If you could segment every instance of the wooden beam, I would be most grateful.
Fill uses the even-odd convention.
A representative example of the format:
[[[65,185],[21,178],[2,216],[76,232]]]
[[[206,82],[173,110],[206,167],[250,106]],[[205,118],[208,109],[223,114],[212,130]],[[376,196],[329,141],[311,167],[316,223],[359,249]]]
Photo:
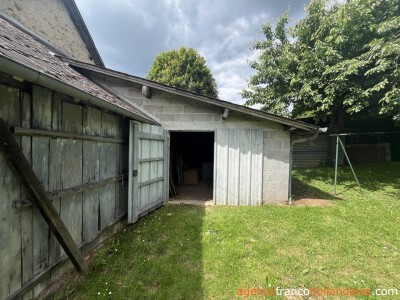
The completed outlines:
[[[80,185],[67,189],[52,192],[48,193],[49,199],[53,200],[58,198],[63,197],[77,193],[78,193],[103,186],[107,184],[117,182],[125,179],[124,178],[128,179],[128,173],[126,173],[119,176],[114,177],[102,180],[97,182],[87,183]]]
[[[40,136],[53,138],[68,139],[82,140],[109,143],[114,143],[127,144],[128,142],[127,140],[123,139],[106,137],[86,135],[71,133],[53,131],[49,131],[36,129],[25,128],[15,127],[11,127],[11,131],[14,135],[23,136]]]
[[[146,133],[142,133],[142,132],[138,134],[138,138],[140,139],[153,140],[161,140],[163,141],[165,139],[164,136],[160,135]]]
[[[229,110],[228,108],[225,108],[223,114],[222,115],[222,119],[225,120],[226,120],[228,116]]]
[[[87,265],[82,255],[54,206],[53,205],[46,192],[17,143],[4,120],[0,117],[0,149],[10,166],[19,178],[31,195],[42,216],[52,231],[77,270],[82,273],[87,273],[89,270]]]
[[[138,163],[147,162],[158,161],[162,161],[166,158],[162,157],[156,157],[158,158],[153,158],[141,159],[137,160],[140,162]]]
[[[121,181],[128,180],[128,173],[125,173],[118,176],[109,178],[95,182],[91,182],[75,186],[67,189],[59,190],[47,193],[50,200],[53,200],[62,197],[68,196],[85,191],[103,186],[107,184],[116,182]],[[22,198],[14,201],[12,207],[18,209],[32,206],[32,198]]]
[[[164,179],[163,175],[162,177],[160,177],[146,181],[145,181],[141,183],[139,183],[139,188],[144,186],[149,185],[153,183],[154,183],[164,180]]]

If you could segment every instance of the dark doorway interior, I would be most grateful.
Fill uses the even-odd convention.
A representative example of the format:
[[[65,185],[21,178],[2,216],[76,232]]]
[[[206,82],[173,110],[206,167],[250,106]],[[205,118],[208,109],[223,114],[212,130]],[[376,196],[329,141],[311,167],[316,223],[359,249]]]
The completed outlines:
[[[196,200],[205,201],[212,200],[213,188],[214,142],[214,132],[171,132],[170,137],[170,168],[171,176],[177,196],[172,189],[170,194],[171,200]]]

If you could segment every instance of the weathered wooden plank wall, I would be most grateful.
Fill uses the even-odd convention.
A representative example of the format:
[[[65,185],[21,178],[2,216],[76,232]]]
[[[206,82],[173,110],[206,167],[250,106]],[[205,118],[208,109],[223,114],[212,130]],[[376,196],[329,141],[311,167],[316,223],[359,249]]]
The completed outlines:
[[[33,224],[32,228],[33,242],[33,274],[34,276],[38,274],[48,266],[48,261],[50,252],[49,241],[49,231],[48,226],[36,206],[33,210]],[[34,86],[32,92],[32,128],[46,130],[51,130],[52,108],[52,91],[36,86]],[[32,167],[38,178],[42,184],[46,191],[49,189],[49,147],[50,139],[46,137],[38,137],[32,136]],[[48,280],[46,280],[35,287],[33,292],[35,297],[39,295],[42,290],[48,285]]]
[[[139,133],[145,134],[141,138],[139,134],[139,168],[138,166],[139,174],[139,190],[140,198],[139,211],[146,210],[156,203],[163,202],[163,180],[156,180],[164,176],[164,164],[163,160],[159,160],[159,158],[164,157],[163,151],[164,143],[164,132],[162,128],[157,126],[146,124],[141,124],[139,127]],[[158,137],[162,138],[159,140],[156,138]]]
[[[221,205],[260,205],[262,202],[262,184],[263,180],[262,175],[263,143],[263,131],[260,129],[217,129],[215,132],[214,169],[214,204]]]
[[[33,209],[20,209],[21,234],[21,259],[20,259],[22,267],[21,271],[22,273],[21,285],[26,284],[33,276],[33,236],[32,231],[33,213]],[[31,95],[26,93],[22,93],[20,98],[21,100],[21,126],[24,128],[30,128],[32,120],[31,103]],[[22,150],[29,163],[32,163],[32,138],[29,136],[23,136],[21,139],[21,144]],[[21,183],[21,192],[20,194],[21,198],[25,198],[29,195]],[[28,291],[22,299],[33,299],[33,291]]]
[[[7,295],[21,286],[21,240],[21,231],[20,212],[12,208],[12,199],[20,197],[21,192],[21,188],[20,184],[5,161],[4,157],[0,155],[0,225],[0,259],[0,299],[4,299]],[[17,90],[0,85],[0,117],[8,120],[10,126],[16,126],[20,124],[20,103],[19,92]]]
[[[118,178],[105,184],[62,195],[52,201],[75,241],[78,245],[95,240],[99,233],[127,212],[127,192],[128,144],[117,142],[102,142],[89,140],[39,136],[33,135],[16,136],[26,157],[43,185],[48,192],[57,192],[91,183],[95,184],[102,180]],[[51,282],[59,277],[61,271],[56,268],[45,276],[40,276],[52,266],[65,259],[66,255],[36,208],[28,205],[13,209],[13,202],[30,198],[1,155],[0,154],[0,234],[0,300],[14,293],[35,277],[42,277],[41,281],[21,295],[23,299],[32,299],[37,297]],[[80,105],[77,100],[42,87],[33,85],[30,93],[23,93],[17,89],[0,84],[0,117],[4,119],[10,127],[18,127],[75,134],[116,138],[128,140],[129,120],[93,107]],[[123,180],[117,179],[125,175]]]
[[[167,174],[166,155],[165,151],[167,136],[165,131],[160,127],[142,123],[132,125],[134,132],[131,138],[133,144],[135,144],[131,159],[132,171],[137,170],[137,177],[132,174],[131,201],[128,216],[128,222],[133,223],[137,221],[138,217],[144,215],[165,203],[167,198]]]
[[[98,230],[99,218],[99,200],[98,189],[92,189],[83,192],[85,200],[83,206],[83,214],[86,216],[83,220],[83,240],[92,239],[95,237]],[[83,141],[83,182],[85,183],[96,182],[100,180],[100,144],[92,141]],[[101,135],[101,111],[89,107],[84,110],[84,134],[89,135]]]

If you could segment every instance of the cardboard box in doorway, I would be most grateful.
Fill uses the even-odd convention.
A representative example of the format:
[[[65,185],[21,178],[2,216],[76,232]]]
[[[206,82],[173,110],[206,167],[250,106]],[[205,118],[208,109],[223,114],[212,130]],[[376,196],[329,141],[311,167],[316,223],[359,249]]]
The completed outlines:
[[[200,169],[190,169],[188,170],[183,172],[184,182],[185,185],[191,185],[198,184],[199,180]]]

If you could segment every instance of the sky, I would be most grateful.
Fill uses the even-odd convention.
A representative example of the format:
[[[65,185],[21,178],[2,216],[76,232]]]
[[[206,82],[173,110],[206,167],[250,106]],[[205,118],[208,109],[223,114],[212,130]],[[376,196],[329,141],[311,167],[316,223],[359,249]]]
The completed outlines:
[[[240,92],[247,87],[247,81],[254,72],[249,66],[248,62],[257,59],[257,53],[251,50],[251,45],[254,41],[262,39],[260,23],[273,22],[283,13],[289,9],[289,16],[295,20],[301,19],[304,15],[304,8],[310,0],[149,0],[75,0],[80,11],[106,67],[140,77],[145,77],[156,55],[164,51],[186,47],[191,47],[204,57],[218,85],[220,99],[240,104],[245,102],[240,96]]]

